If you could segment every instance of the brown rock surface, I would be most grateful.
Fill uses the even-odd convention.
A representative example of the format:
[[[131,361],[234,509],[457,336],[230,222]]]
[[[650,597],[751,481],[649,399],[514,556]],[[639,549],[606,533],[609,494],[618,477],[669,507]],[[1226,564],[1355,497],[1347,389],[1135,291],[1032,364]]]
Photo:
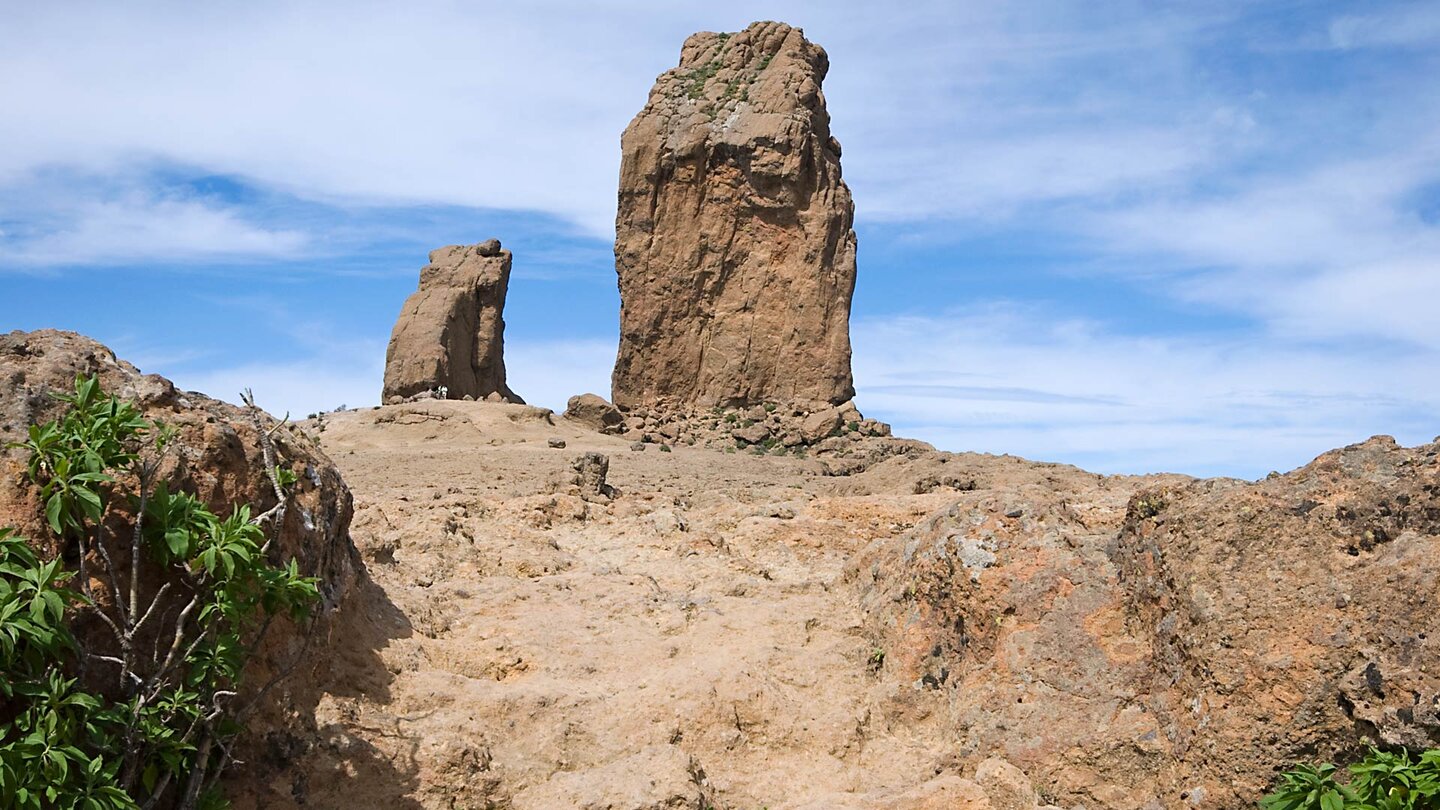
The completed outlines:
[[[677,446],[670,452],[626,453],[629,441],[568,420],[549,422],[518,406],[429,400],[324,416],[322,439],[358,495],[354,535],[376,584],[359,595],[354,633],[367,648],[380,637],[379,661],[338,655],[309,735],[299,735],[286,749],[291,768],[280,778],[246,783],[237,808],[416,808],[697,807],[702,795],[712,807],[863,808],[986,807],[985,794],[949,752],[943,694],[921,692],[931,718],[914,722],[891,708],[914,688],[874,672],[855,592],[844,580],[846,564],[868,541],[903,531],[948,501],[949,492],[916,496],[906,469],[878,465],[857,479],[826,478],[822,461]],[[576,481],[575,456],[608,455],[607,481],[620,491],[613,499],[590,498],[555,481]],[[567,453],[549,449],[551,437],[566,441]],[[977,469],[1009,464],[976,458]]]
[[[355,536],[378,586],[362,592],[356,636],[367,646],[385,638],[378,660],[339,654],[307,734],[293,740],[290,770],[255,794],[263,807],[356,807],[696,806],[796,808],[1246,807],[1263,793],[1276,767],[1382,740],[1422,744],[1436,733],[1436,620],[1438,447],[1401,449],[1381,440],[1329,454],[1299,472],[1254,484],[1170,476],[1104,477],[1062,465],[913,448],[839,478],[825,475],[832,460],[676,444],[672,452],[624,453],[630,441],[521,407],[428,401],[327,416],[323,438],[359,496]],[[605,454],[614,497],[594,497],[594,468],[548,448],[553,437],[577,454]],[[682,423],[645,416],[646,431]]]
[[[1249,806],[1266,791],[1276,770],[1305,759],[1343,759],[1372,741],[1432,748],[1440,742],[1440,612],[1440,444],[1405,450],[1384,437],[1323,455],[1306,468],[1257,483],[1154,477],[1135,494],[1136,481],[1019,461],[1003,489],[983,471],[946,454],[886,462],[853,479],[851,487],[892,465],[924,473],[920,482],[954,477],[976,487],[899,539],[880,540],[857,559],[854,569],[875,641],[896,678],[949,695],[960,757],[1000,752],[1061,803],[1122,807]]]
[[[1115,557],[1125,589],[1129,624],[1150,647],[1150,667],[1142,687],[1174,758],[1161,772],[1172,789],[1202,789],[1211,803],[1240,803],[1266,787],[1269,766],[1305,759],[1338,759],[1373,741],[1423,750],[1440,746],[1440,443],[1404,449],[1385,436],[1324,454],[1298,471],[1250,484],[1218,479],[1146,492],[1133,499]]]
[[[503,311],[511,268],[511,252],[501,249],[499,241],[492,239],[473,246],[449,246],[430,252],[429,263],[421,270],[419,287],[404,303],[388,344],[382,402],[413,397],[446,388],[446,398],[499,399],[522,402],[507,386],[503,354]]]
[[[832,135],[820,85],[829,67],[825,51],[788,25],[766,21],[734,34],[696,33],[685,42],[679,66],[658,77],[647,104],[624,132],[615,254],[622,308],[620,345],[613,377],[613,396],[617,406],[734,406],[771,401],[821,406],[843,402],[853,397],[848,322],[856,269],[852,200],[840,172],[840,148]]]
[[[570,397],[563,416],[598,431],[610,431],[619,427],[625,420],[619,409],[603,398],[591,392]]]
[[[177,430],[176,439],[158,475],[172,487],[193,493],[222,515],[238,504],[250,504],[260,512],[276,503],[267,477],[257,431],[248,412],[198,393],[182,391],[159,375],[145,375],[96,341],[71,332],[46,330],[0,334],[0,526],[14,526],[42,547],[49,534],[43,524],[36,491],[22,478],[27,452],[8,444],[23,439],[28,425],[56,418],[64,406],[50,394],[73,392],[76,376],[97,374],[105,391],[137,404],[148,419],[160,419]],[[307,628],[282,619],[275,622],[247,675],[251,688],[265,682],[277,669],[301,662],[290,677],[268,693],[271,700],[247,722],[248,734],[241,739],[243,758],[251,760],[255,774],[277,764],[258,753],[303,729],[306,717],[313,715],[314,685],[321,678],[330,639],[350,597],[364,582],[349,532],[353,506],[351,495],[334,464],[303,431],[283,427],[272,435],[281,463],[297,475],[278,541],[281,556],[295,559],[303,573],[319,577],[323,603],[318,622]],[[89,643],[83,627],[79,628],[81,643]],[[159,570],[146,579],[158,583]]]

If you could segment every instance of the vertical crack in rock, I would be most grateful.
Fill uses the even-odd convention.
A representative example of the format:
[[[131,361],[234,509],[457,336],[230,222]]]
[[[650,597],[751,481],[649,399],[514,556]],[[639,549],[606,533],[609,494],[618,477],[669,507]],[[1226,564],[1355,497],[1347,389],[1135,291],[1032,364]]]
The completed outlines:
[[[854,396],[848,323],[856,270],[852,198],[841,177],[839,143],[830,135],[829,118],[820,86],[829,66],[825,50],[805,39],[801,30],[779,23],[762,21],[734,34],[701,32],[686,40],[679,65],[658,78],[647,103],[623,134],[615,258],[622,306],[620,345],[612,381],[614,401],[620,408],[742,406],[765,402],[783,402],[816,408],[842,403]]]

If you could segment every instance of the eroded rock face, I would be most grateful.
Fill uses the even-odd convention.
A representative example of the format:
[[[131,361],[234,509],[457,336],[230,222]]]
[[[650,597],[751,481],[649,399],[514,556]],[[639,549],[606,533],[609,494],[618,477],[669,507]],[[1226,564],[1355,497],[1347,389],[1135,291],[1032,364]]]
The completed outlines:
[[[1314,759],[1346,760],[1372,742],[1433,749],[1440,738],[1440,489],[1440,444],[1405,449],[1382,437],[1323,455],[1302,469],[1258,483],[1156,476],[1134,496],[1134,479],[1102,478],[1067,467],[1031,465],[1002,492],[987,492],[984,475],[964,458],[941,455],[880,465],[912,465],[917,482],[950,476],[978,486],[901,537],[875,543],[853,564],[876,648],[885,650],[884,675],[914,686],[901,707],[929,689],[947,694],[959,757],[1000,752],[1061,804],[1126,808],[1252,805],[1269,787],[1277,770]]]
[[[1237,805],[1267,788],[1271,765],[1314,759],[1344,759],[1371,742],[1422,749],[1440,747],[1440,498],[1440,443],[1404,449],[1385,436],[1323,454],[1298,471],[1251,484],[1217,480],[1141,493],[1132,502],[1116,554],[1132,628],[1143,629],[1152,656],[1145,702],[1162,726],[1164,743],[1179,756],[1165,771],[1171,786],[1202,791],[1217,806]]]
[[[266,472],[257,429],[248,412],[198,393],[180,391],[165,377],[144,374],[95,340],[70,332],[44,330],[0,335],[0,526],[14,526],[48,555],[56,553],[43,520],[36,488],[24,482],[25,450],[6,446],[23,439],[29,425],[55,419],[64,408],[51,394],[73,392],[76,377],[96,374],[105,392],[136,404],[147,419],[162,420],[178,431],[158,475],[172,487],[195,494],[219,514],[228,515],[234,506],[247,503],[260,512],[274,505],[275,497]],[[349,532],[353,508],[351,493],[330,458],[301,430],[281,427],[271,435],[281,464],[297,475],[278,541],[280,557],[295,560],[303,574],[319,577],[323,603],[316,622],[306,625],[277,619],[247,671],[247,684],[254,689],[283,668],[295,667],[247,722],[248,733],[240,742],[248,757],[266,734],[288,734],[296,713],[303,713],[329,658],[324,654],[332,622],[363,575]],[[157,588],[162,571],[150,571],[144,580]],[[268,431],[276,421],[267,415],[261,418]],[[79,627],[80,643],[86,644],[86,628]],[[125,513],[124,503],[116,503],[111,511]]]
[[[503,354],[503,309],[508,287],[512,258],[510,251],[502,249],[497,239],[470,246],[449,246],[430,252],[429,263],[421,270],[418,290],[406,299],[388,345],[382,401],[388,402],[431,394],[444,388],[444,398],[483,400],[489,398],[516,403],[524,402],[507,387]]]
[[[829,118],[820,86],[829,66],[824,50],[787,25],[765,21],[736,34],[697,33],[685,41],[679,66],[658,77],[647,104],[624,132],[615,254],[622,306],[620,346],[611,386],[618,407],[741,406],[766,402],[799,403],[815,408],[844,402],[853,396],[848,321],[856,270],[852,199],[841,177],[839,143],[830,135]]]

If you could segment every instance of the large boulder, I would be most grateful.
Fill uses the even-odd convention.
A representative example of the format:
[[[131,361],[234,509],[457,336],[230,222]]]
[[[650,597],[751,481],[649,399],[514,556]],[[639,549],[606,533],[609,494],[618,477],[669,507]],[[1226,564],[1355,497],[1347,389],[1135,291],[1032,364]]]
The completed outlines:
[[[405,300],[388,345],[382,397],[385,402],[425,395],[444,389],[445,398],[483,400],[490,398],[516,403],[524,402],[507,387],[503,353],[503,311],[512,264],[511,251],[502,249],[498,240],[492,239],[473,246],[447,246],[429,253],[429,263],[421,270],[418,290]]]
[[[266,474],[257,424],[248,411],[197,393],[181,391],[163,377],[144,374],[95,340],[70,332],[44,330],[0,335],[0,526],[14,526],[47,556],[57,552],[42,518],[37,489],[23,477],[28,452],[11,444],[24,439],[29,425],[55,419],[66,406],[51,395],[73,392],[77,376],[97,375],[104,391],[136,404],[147,419],[164,421],[177,432],[157,477],[176,489],[193,493],[218,513],[228,515],[234,505],[249,504],[258,512],[275,505],[275,495]],[[259,422],[271,433],[279,464],[297,474],[277,541],[279,558],[295,560],[303,574],[318,577],[323,601],[314,622],[275,621],[247,671],[247,684],[253,689],[284,670],[291,674],[278,688],[271,689],[247,723],[247,734],[240,739],[242,754],[256,754],[263,735],[286,731],[312,702],[329,659],[325,651],[339,607],[364,576],[348,532],[353,510],[352,496],[332,461],[303,431],[275,426],[277,420],[263,413]],[[76,626],[82,647],[87,644],[87,632],[99,627]],[[146,583],[157,583],[158,571],[147,574]],[[112,508],[124,513],[124,504]]]
[[[1387,436],[1323,454],[1300,470],[1251,484],[1220,480],[1148,491],[1134,498],[1116,552],[1131,626],[1142,631],[1151,658],[1141,700],[1160,722],[1163,742],[1177,755],[1162,772],[1172,786],[1202,791],[1217,806],[1234,806],[1264,790],[1275,766],[1311,759],[1343,759],[1368,744],[1403,745],[1422,750],[1440,745],[1440,443],[1404,449]]]
[[[685,41],[679,65],[658,78],[648,101],[623,134],[615,253],[622,312],[620,344],[612,381],[614,402],[625,411],[636,407],[735,406],[773,401],[818,407],[841,403],[853,397],[848,321],[856,273],[852,199],[840,172],[840,146],[833,136],[820,85],[828,69],[827,53],[788,25],[764,21],[735,34],[697,33]]]
[[[1322,455],[1307,467],[1262,481],[1104,478],[1057,465],[1023,465],[996,479],[1005,459],[949,455],[945,473],[972,481],[971,489],[900,537],[875,542],[852,564],[873,644],[885,652],[883,673],[895,683],[897,711],[920,710],[926,691],[944,690],[957,756],[974,761],[997,754],[1020,768],[1060,804],[1124,808],[1250,805],[1269,788],[1276,772],[1302,760],[1344,760],[1371,743],[1433,749],[1440,737],[1440,443],[1407,449],[1384,437]],[[977,777],[996,806],[1021,806],[1031,801],[1009,769],[982,764]]]

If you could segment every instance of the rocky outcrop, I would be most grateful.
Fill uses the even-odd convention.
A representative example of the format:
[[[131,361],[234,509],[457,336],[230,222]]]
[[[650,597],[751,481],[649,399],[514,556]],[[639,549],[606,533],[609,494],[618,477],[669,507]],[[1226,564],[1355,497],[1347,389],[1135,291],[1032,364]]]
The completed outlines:
[[[1142,693],[1162,732],[1160,740],[1178,756],[1161,772],[1168,784],[1201,791],[1217,806],[1236,805],[1266,789],[1272,765],[1312,759],[1343,760],[1366,744],[1405,745],[1417,750],[1440,747],[1440,486],[1440,443],[1402,449],[1389,437],[1380,437],[1326,453],[1302,469],[1252,484],[1217,480],[1145,491],[1133,498],[1116,553],[1130,627],[1147,645],[1151,658]]]
[[[622,309],[620,345],[612,382],[614,402],[624,411],[635,407],[740,406],[776,402],[817,408],[844,402],[853,397],[848,322],[856,271],[852,200],[840,172],[840,146],[830,133],[829,118],[820,86],[829,66],[825,51],[788,25],[766,21],[734,34],[697,33],[684,43],[679,66],[659,76],[646,105],[624,132],[615,254]]]
[[[449,246],[430,252],[429,263],[421,270],[418,290],[405,300],[388,345],[382,401],[390,403],[416,397],[443,394],[440,398],[524,402],[507,388],[503,352],[503,309],[508,287],[512,258],[510,251],[502,249],[498,240],[492,239],[473,246]]]
[[[73,391],[77,376],[97,375],[104,391],[136,404],[147,419],[163,421],[177,431],[157,476],[173,489],[193,493],[218,513],[228,515],[234,506],[247,503],[260,512],[274,505],[275,497],[266,473],[257,427],[248,412],[198,393],[181,391],[163,377],[144,374],[95,340],[70,332],[46,330],[0,335],[0,526],[13,526],[51,555],[36,487],[27,484],[22,474],[29,455],[10,444],[24,439],[28,426],[55,419],[65,406],[51,395]],[[277,619],[247,671],[249,683],[258,685],[283,668],[295,667],[292,674],[247,723],[249,735],[241,739],[242,746],[258,745],[261,735],[278,732],[284,737],[300,704],[311,698],[328,659],[322,652],[339,608],[363,577],[349,533],[353,507],[351,494],[331,460],[303,430],[276,427],[274,418],[263,416],[282,465],[297,476],[277,542],[279,559],[294,559],[304,574],[318,577],[323,603],[316,622],[307,626]],[[158,582],[159,568],[147,576],[146,582]],[[79,627],[81,645],[87,644],[86,627]],[[123,513],[127,507],[118,503],[111,510]]]
[[[1015,461],[1017,474],[1000,490],[969,457],[944,454],[887,462],[854,480],[906,468],[916,481],[965,480],[970,491],[899,538],[877,542],[853,564],[876,649],[883,649],[886,677],[948,695],[959,757],[1001,753],[1062,804],[1116,807],[1246,807],[1267,790],[1277,769],[1313,759],[1342,760],[1371,742],[1433,749],[1440,738],[1440,530],[1440,444],[1406,450],[1380,438],[1324,455],[1300,470],[1255,483],[1158,476],[1136,494],[1134,479],[1104,478],[1066,467]]]

